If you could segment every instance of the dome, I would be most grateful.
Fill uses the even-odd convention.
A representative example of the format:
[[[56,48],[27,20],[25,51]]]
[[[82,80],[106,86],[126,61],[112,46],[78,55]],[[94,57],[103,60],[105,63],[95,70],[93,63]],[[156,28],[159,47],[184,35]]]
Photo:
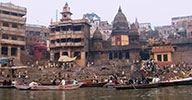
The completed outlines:
[[[122,34],[126,34],[124,33],[128,34],[128,30],[129,30],[128,26],[128,22],[126,17],[123,13],[121,9],[121,7],[120,7],[117,14],[114,19],[113,22],[112,35]]]
[[[93,39],[96,40],[102,40],[102,35],[98,28],[99,27],[97,27],[93,35]]]

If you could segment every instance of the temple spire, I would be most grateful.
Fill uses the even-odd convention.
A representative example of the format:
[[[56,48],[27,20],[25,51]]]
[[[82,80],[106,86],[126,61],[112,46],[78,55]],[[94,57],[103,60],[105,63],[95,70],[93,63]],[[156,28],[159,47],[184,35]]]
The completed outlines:
[[[69,8],[67,1],[65,5],[63,8],[63,12],[61,12],[62,16],[61,22],[62,21],[67,20],[71,20],[71,17],[72,13],[70,11],[70,6]]]
[[[120,5],[119,8],[118,12],[122,12],[121,7]]]
[[[136,17],[135,21],[135,25],[138,30],[139,28],[139,23]]]

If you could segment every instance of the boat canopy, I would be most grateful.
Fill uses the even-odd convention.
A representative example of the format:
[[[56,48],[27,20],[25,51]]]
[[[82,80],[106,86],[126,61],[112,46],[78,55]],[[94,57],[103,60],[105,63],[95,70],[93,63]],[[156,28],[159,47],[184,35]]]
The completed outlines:
[[[57,60],[60,62],[70,62],[75,61],[77,57],[73,57],[63,56],[59,56],[61,57]]]

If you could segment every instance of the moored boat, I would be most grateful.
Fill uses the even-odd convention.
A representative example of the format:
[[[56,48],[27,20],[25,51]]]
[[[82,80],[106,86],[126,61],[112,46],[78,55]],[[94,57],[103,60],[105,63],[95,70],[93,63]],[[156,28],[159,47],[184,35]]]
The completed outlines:
[[[0,88],[15,88],[15,86],[13,85],[0,85]]]
[[[159,87],[159,83],[153,83],[149,84],[136,84],[122,85],[118,85],[113,87],[117,89],[117,90],[130,89],[140,89],[151,88],[155,88]]]
[[[187,78],[179,79],[175,80],[165,81],[161,81],[160,84],[161,87],[166,86],[170,86],[183,85],[192,85],[192,77]]]
[[[83,82],[82,87],[102,87],[106,84],[108,83],[106,82],[93,82],[89,83],[84,83]]]
[[[23,85],[21,86],[22,85],[18,86],[14,86],[18,89],[23,90],[67,90],[76,89],[82,86],[82,84],[72,84],[68,85],[59,85],[55,86],[57,85],[47,86],[40,85],[38,86],[31,86],[33,87]]]

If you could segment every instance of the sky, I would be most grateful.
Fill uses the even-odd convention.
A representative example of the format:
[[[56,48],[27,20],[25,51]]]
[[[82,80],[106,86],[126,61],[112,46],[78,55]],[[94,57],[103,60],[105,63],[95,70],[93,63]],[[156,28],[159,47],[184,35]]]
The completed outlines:
[[[79,19],[83,18],[83,14],[95,12],[94,13],[101,17],[101,20],[110,22],[111,23],[117,13],[119,6],[121,6],[123,12],[127,18],[127,20],[131,23],[133,23],[137,17],[139,23],[151,22],[152,26],[157,26],[170,25],[171,23],[171,18],[174,17],[183,16],[187,16],[192,15],[192,0],[1,0],[0,2],[7,3],[5,2],[10,2],[14,4],[19,6],[26,7],[27,9],[27,23],[30,24],[36,24],[48,26],[49,25],[51,20],[56,21],[56,9],[58,12],[58,19],[62,18],[60,13],[62,10],[66,2],[69,4],[72,14],[73,12],[72,19]]]

